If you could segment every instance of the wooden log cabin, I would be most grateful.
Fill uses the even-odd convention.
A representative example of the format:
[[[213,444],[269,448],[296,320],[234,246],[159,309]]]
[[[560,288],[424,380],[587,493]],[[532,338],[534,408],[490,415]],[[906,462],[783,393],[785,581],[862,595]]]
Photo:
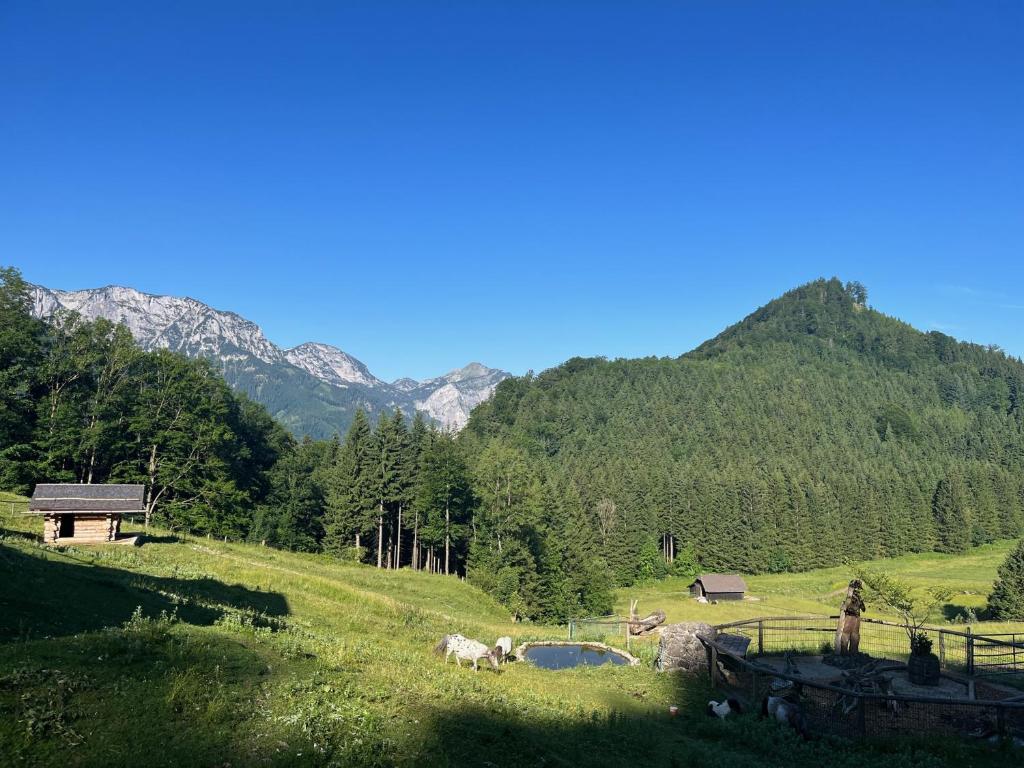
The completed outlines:
[[[690,594],[694,597],[703,597],[709,601],[726,600],[742,600],[747,588],[743,579],[739,575],[731,574],[701,574],[690,586]]]
[[[132,484],[38,484],[35,489],[28,508],[27,514],[42,515],[44,523],[44,543],[57,544],[103,543],[117,541],[121,535],[120,530],[122,515],[144,513],[144,486]]]

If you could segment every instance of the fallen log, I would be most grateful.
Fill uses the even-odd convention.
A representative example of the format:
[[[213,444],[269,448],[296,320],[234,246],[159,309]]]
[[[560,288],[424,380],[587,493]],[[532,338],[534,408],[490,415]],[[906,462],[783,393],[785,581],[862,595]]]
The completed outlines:
[[[663,610],[658,610],[642,618],[631,618],[628,623],[630,635],[641,635],[652,631],[666,621],[666,615]]]

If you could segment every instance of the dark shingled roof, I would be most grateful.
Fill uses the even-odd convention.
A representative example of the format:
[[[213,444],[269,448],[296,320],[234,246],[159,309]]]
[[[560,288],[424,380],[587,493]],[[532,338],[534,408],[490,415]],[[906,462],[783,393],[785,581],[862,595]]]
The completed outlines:
[[[90,511],[105,512],[140,512],[144,510],[144,486],[136,484],[38,484],[29,503],[29,513]]]
[[[705,591],[714,593],[745,592],[747,588],[743,579],[739,575],[731,574],[703,574],[696,579],[694,583],[700,582],[703,586]]]

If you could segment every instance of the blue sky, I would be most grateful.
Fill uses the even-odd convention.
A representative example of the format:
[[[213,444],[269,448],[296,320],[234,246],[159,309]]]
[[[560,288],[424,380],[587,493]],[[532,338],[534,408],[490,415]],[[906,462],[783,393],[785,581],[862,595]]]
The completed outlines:
[[[573,355],[679,355],[790,287],[822,275],[863,281],[873,306],[917,325],[1024,354],[1024,9],[1020,2],[741,2],[563,3],[117,2],[7,0],[0,9],[0,263],[16,264],[31,281],[67,289],[119,283],[156,293],[187,294],[255,320],[282,346],[320,339],[362,358],[379,377],[426,377],[477,359],[518,373],[550,367]]]

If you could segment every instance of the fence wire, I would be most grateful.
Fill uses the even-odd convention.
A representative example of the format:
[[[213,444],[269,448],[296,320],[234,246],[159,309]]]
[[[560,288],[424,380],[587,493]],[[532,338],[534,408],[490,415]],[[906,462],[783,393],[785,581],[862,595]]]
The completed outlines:
[[[629,645],[628,618],[613,615],[609,616],[577,619],[570,620],[568,627],[568,639],[583,642],[605,642],[612,645],[616,643]]]
[[[937,640],[933,647],[947,680],[964,687],[964,697],[921,696],[848,690],[835,682],[843,675],[838,668],[834,679],[827,682],[799,675],[799,655],[816,655],[831,651],[835,633],[835,617],[767,617],[718,626],[718,638],[706,641],[713,683],[739,694],[755,707],[779,681],[788,681],[812,732],[850,737],[907,734],[959,734],[971,736],[1024,735],[1024,696],[1005,685],[1006,678],[992,679],[992,675],[1024,674],[1024,634],[981,635],[940,628],[927,628]],[[903,625],[877,620],[862,621],[860,650],[875,658],[905,662],[909,655],[909,638]],[[795,653],[783,672],[758,657]],[[737,650],[736,636],[747,640],[746,654]]]

